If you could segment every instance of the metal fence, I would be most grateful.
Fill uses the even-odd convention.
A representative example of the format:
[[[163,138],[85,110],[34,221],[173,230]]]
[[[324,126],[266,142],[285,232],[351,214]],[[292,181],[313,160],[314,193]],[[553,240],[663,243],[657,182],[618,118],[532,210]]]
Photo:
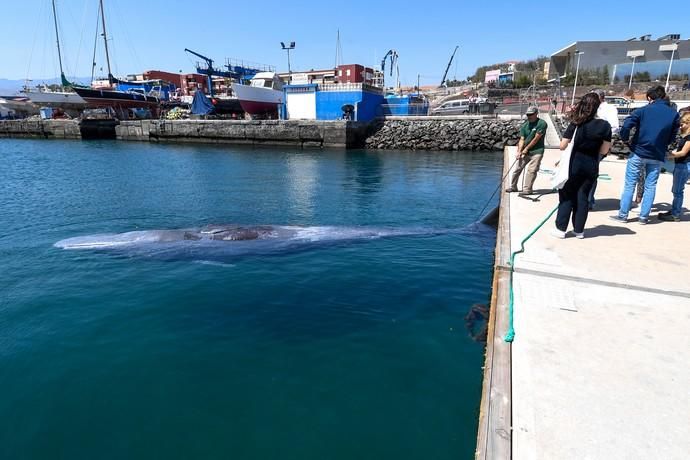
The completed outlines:
[[[380,109],[380,116],[427,116],[429,108],[428,104],[416,103],[410,104],[381,104]]]

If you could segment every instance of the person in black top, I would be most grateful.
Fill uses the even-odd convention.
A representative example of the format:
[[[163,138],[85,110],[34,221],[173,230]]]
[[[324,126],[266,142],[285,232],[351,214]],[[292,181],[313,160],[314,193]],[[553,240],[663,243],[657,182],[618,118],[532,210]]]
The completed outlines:
[[[681,134],[682,138],[676,151],[669,154],[669,159],[675,159],[675,165],[673,175],[673,183],[672,188],[673,198],[671,211],[657,214],[659,219],[665,221],[679,221],[681,216],[684,194],[684,189],[688,176],[688,167],[690,152],[690,112],[687,112],[682,115],[680,123]]]
[[[578,238],[584,238],[584,228],[589,210],[589,193],[599,174],[599,158],[608,154],[611,143],[612,132],[610,124],[604,120],[595,118],[600,102],[599,98],[596,94],[590,93],[582,97],[570,112],[571,123],[564,133],[560,146],[560,150],[565,150],[570,142],[574,142],[570,159],[568,180],[559,192],[559,203],[556,221],[556,228],[552,231],[552,235],[558,238],[565,238],[568,222],[572,219],[574,235]],[[575,139],[572,138],[577,127]]]

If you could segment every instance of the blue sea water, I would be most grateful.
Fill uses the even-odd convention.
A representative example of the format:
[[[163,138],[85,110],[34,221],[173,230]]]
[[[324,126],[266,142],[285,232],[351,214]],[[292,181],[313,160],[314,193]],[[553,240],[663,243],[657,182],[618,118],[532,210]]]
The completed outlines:
[[[470,459],[474,453],[484,348],[469,337],[462,318],[472,304],[489,302],[495,232],[471,225],[499,182],[502,156],[494,153],[257,149],[238,147],[159,145],[143,143],[16,140],[3,139],[0,148],[0,459],[232,458],[237,459]],[[284,253],[248,255],[223,262],[168,260],[87,251],[66,251],[53,246],[61,239],[85,235],[136,230],[184,228],[223,222],[278,225],[413,228],[466,231],[354,241]]]

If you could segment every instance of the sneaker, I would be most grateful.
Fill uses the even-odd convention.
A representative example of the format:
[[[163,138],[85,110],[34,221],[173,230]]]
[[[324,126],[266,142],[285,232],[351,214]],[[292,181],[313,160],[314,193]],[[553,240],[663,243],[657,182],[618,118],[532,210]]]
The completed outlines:
[[[517,192],[517,189],[513,187],[507,187],[505,190],[506,193],[510,193]]]
[[[613,215],[608,217],[611,218],[609,219],[622,223],[628,223],[628,221],[627,217],[622,217],[619,215]]]
[[[680,217],[678,216],[673,216],[671,212],[668,212],[664,213],[659,213],[658,216],[659,220],[664,221],[671,221],[676,222],[680,221]]]
[[[524,190],[519,193],[520,196],[529,195],[533,194],[533,191],[531,190]]]
[[[578,239],[584,239],[584,232],[576,233],[578,232],[573,232],[574,236]]]
[[[640,225],[644,225],[648,224],[648,218],[639,217],[639,223]]]
[[[550,232],[551,236],[552,236],[559,239],[564,239],[567,233],[556,228]]]

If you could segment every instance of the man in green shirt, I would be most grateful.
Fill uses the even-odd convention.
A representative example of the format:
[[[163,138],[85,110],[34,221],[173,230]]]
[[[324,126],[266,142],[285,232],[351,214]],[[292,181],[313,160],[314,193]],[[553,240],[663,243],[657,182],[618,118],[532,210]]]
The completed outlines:
[[[532,193],[532,189],[544,152],[544,138],[547,130],[547,126],[546,122],[538,117],[538,107],[529,107],[526,112],[527,120],[520,128],[520,138],[517,150],[517,164],[511,179],[511,185],[506,190],[508,193],[517,191],[519,178],[523,170],[527,168],[525,175],[523,188],[521,194],[527,195]]]

